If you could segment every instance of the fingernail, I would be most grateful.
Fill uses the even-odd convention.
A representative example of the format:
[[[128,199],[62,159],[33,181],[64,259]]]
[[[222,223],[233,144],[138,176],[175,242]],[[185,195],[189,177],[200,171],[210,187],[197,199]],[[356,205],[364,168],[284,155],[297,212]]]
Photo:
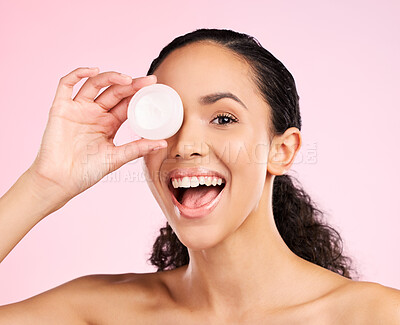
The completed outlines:
[[[92,70],[99,69],[98,67],[90,67],[92,68],[88,68]]]
[[[127,75],[121,73],[120,75],[125,78],[130,79],[131,79],[131,77]]]

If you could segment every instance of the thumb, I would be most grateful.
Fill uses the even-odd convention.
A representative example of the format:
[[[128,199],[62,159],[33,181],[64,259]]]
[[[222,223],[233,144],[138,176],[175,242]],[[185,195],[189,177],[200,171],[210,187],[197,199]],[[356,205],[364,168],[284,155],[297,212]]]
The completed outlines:
[[[114,150],[114,154],[112,156],[114,160],[112,164],[114,166],[114,170],[131,161],[138,158],[142,157],[152,151],[155,150],[167,147],[167,140],[152,140],[141,138],[143,139],[133,141],[123,145],[115,146]]]

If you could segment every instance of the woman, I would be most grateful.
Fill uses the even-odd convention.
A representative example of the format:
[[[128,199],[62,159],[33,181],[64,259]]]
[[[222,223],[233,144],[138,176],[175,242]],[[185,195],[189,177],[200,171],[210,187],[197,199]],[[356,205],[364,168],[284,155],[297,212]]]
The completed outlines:
[[[318,219],[321,214],[309,197],[287,174],[301,146],[301,121],[295,84],[291,75],[282,64],[250,36],[227,30],[202,29],[177,38],[162,50],[149,69],[147,77],[134,79],[115,72],[98,73],[96,69],[80,68],[61,78],[51,110],[39,153],[33,164],[0,200],[1,261],[35,224],[110,173],[129,161],[142,157],[149,187],[165,215],[167,224],[155,242],[150,260],[159,269],[156,273],[84,276],[21,302],[0,307],[0,324],[292,324],[400,324],[400,291],[376,283],[355,281],[350,274],[349,259],[341,254],[341,238],[334,230]],[[156,82],[166,84],[174,88],[182,98],[185,114],[181,129],[174,136],[162,141],[141,139],[119,147],[113,146],[113,138],[126,117],[127,106],[136,90]],[[73,86],[85,77],[89,77],[75,97],[71,100]],[[97,97],[100,88],[111,86]]]

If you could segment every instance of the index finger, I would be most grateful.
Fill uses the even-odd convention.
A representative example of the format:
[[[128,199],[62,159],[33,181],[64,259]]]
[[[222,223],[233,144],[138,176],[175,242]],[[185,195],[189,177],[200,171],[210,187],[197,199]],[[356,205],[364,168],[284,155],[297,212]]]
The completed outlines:
[[[74,70],[60,79],[56,92],[53,104],[59,101],[63,101],[72,99],[73,90],[73,86],[77,84],[80,80],[87,77],[91,77],[96,75],[100,72],[98,67],[90,68],[86,67],[82,67]]]

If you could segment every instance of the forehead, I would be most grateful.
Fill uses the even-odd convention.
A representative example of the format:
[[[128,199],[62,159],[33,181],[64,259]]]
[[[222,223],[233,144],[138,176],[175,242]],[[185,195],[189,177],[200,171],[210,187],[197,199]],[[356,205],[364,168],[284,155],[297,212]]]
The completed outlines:
[[[246,97],[246,93],[254,92],[255,86],[251,78],[251,72],[249,64],[243,59],[230,50],[220,45],[209,42],[196,42],[175,50],[169,54],[154,72],[157,77],[159,83],[163,83],[171,86],[183,96],[185,92],[191,91],[199,95],[219,91],[230,91],[242,97]]]

